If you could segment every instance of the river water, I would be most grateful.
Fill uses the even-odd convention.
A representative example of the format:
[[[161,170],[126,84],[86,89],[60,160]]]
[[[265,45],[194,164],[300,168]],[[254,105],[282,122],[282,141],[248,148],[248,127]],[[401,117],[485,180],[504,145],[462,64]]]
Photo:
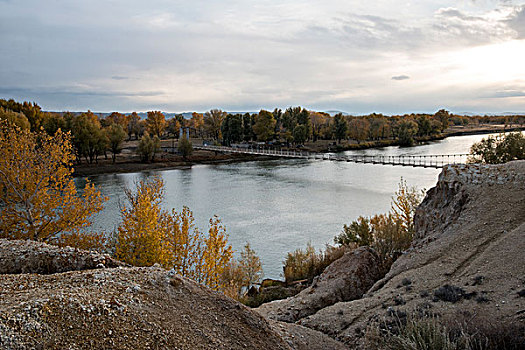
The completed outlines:
[[[288,159],[210,165],[197,165],[189,169],[183,169],[91,176],[91,180],[103,194],[109,197],[104,209],[94,217],[93,231],[113,231],[119,224],[119,203],[124,200],[124,187],[133,185],[135,181],[159,174],[165,181],[165,199],[163,204],[166,209],[174,208],[179,211],[185,205],[193,211],[197,225],[202,231],[206,231],[209,218],[217,214],[226,227],[230,242],[235,250],[241,250],[247,241],[261,258],[265,275],[269,278],[280,278],[282,271],[282,264],[287,252],[304,247],[308,241],[321,250],[326,243],[333,243],[333,237],[341,232],[343,224],[347,224],[361,215],[366,216],[386,212],[390,209],[391,198],[402,177],[411,186],[427,190],[434,185],[440,170],[436,169],[382,165]],[[345,152],[351,154],[413,155],[468,153],[470,146],[487,135],[473,135],[453,137],[410,148],[393,147]],[[76,179],[78,186],[83,187],[84,179]]]

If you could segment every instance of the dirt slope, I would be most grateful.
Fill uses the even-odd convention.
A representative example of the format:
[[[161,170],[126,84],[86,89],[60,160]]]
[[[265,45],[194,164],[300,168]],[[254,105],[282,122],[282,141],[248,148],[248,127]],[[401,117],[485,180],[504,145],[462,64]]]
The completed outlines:
[[[417,239],[413,248],[397,260],[385,278],[377,282],[363,299],[333,305],[299,321],[299,324],[321,331],[354,347],[363,345],[363,336],[367,327],[372,321],[414,312],[432,312],[441,315],[452,315],[467,312],[472,315],[487,314],[491,319],[519,323],[525,323],[525,160],[496,166],[451,166],[444,169],[435,188],[431,189],[419,209],[416,217]]]
[[[130,268],[104,255],[67,248],[60,248],[37,242],[0,240],[0,272],[9,274],[0,274],[0,349],[224,349],[343,349],[342,344],[319,332],[297,325],[289,326],[274,322],[270,323],[262,317],[241,304],[192,281],[159,268]]]

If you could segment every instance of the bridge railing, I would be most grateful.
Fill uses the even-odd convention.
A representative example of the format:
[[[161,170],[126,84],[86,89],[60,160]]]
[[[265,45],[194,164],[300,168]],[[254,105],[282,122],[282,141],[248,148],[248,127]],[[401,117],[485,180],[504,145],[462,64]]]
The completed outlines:
[[[460,164],[466,162],[468,154],[439,154],[417,155],[339,155],[331,153],[315,153],[304,151],[288,150],[256,147],[252,148],[237,148],[221,146],[194,146],[194,148],[219,152],[264,155],[277,157],[311,159],[341,161],[360,163],[367,163],[389,165],[396,165],[420,167],[431,167],[440,168],[447,164]]]

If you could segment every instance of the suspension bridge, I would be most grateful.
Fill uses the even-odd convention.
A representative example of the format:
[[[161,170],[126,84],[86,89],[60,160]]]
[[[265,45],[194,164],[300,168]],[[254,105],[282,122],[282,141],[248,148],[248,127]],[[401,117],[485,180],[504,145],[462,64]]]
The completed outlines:
[[[405,166],[429,168],[441,168],[448,164],[462,164],[466,163],[468,154],[410,155],[344,155],[329,153],[318,153],[303,151],[275,149],[269,148],[239,148],[219,146],[201,145],[194,145],[193,148],[196,149],[211,151],[222,153],[230,153],[247,154],[283,158],[289,158],[313,160],[322,160],[369,164],[376,164],[398,166]]]

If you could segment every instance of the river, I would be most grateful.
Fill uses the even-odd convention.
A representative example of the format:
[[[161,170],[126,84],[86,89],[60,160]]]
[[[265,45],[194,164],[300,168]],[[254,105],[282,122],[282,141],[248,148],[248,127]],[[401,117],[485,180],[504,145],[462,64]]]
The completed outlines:
[[[391,198],[402,177],[410,185],[426,190],[434,185],[440,170],[436,169],[336,162],[287,159],[270,160],[211,165],[197,165],[189,169],[164,170],[135,173],[91,176],[91,180],[103,194],[109,197],[104,209],[94,217],[93,231],[113,231],[119,224],[119,203],[124,200],[123,189],[138,180],[159,174],[164,180],[166,196],[163,205],[167,209],[181,210],[185,204],[193,211],[197,225],[203,231],[207,230],[208,220],[214,215],[218,215],[226,227],[232,247],[238,251],[248,242],[260,257],[266,278],[280,278],[282,271],[282,263],[287,253],[298,248],[304,248],[307,242],[311,242],[317,249],[323,249],[325,244],[333,242],[333,237],[341,232],[343,224],[347,224],[361,215],[367,216],[389,211]],[[468,153],[470,146],[487,135],[470,135],[453,137],[410,148],[392,147],[345,152],[351,154],[411,155]],[[77,185],[83,187],[84,179],[76,179]]]

